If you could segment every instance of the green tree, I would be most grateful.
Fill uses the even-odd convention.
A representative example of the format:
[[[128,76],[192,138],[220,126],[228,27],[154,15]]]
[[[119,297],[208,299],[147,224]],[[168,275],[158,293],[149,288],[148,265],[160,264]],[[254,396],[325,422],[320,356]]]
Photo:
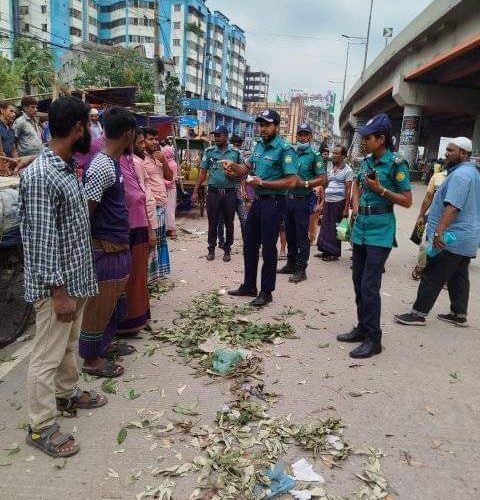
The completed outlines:
[[[19,61],[10,61],[4,57],[0,57],[0,98],[13,98],[21,95],[21,88],[23,83],[22,76],[22,68],[20,65]]]
[[[135,49],[123,48],[116,48],[113,53],[93,52],[89,53],[87,57],[80,59],[77,64],[78,73],[74,81],[76,87],[83,88],[95,86],[104,87],[127,86],[137,86],[138,90],[137,99],[142,102],[153,102],[153,71],[154,69],[153,62],[141,56]]]
[[[26,95],[31,94],[34,86],[39,93],[48,92],[52,87],[56,75],[55,71],[53,54],[50,49],[45,49],[32,40],[23,38],[16,39],[14,47],[14,63],[20,69]]]
[[[180,102],[181,97],[183,97],[183,92],[181,88],[179,80],[177,76],[168,76],[166,79],[165,93],[166,107],[167,114],[173,116],[180,116],[183,112],[183,108]]]

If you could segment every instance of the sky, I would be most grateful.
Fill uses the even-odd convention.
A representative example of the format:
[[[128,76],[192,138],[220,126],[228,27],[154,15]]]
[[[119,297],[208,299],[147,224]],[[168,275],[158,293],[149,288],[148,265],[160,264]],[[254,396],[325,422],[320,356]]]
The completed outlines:
[[[308,93],[324,93],[329,90],[337,92],[337,104],[341,97],[346,55],[346,41],[340,34],[362,37],[366,37],[370,0],[206,0],[210,10],[220,10],[235,24],[245,30],[247,39],[246,58],[253,70],[263,70],[270,74],[270,96],[274,99],[276,95],[289,96],[290,89],[302,90]],[[368,61],[372,61],[384,47],[383,28],[394,28],[394,37],[430,4],[433,0],[374,0]],[[360,75],[364,54],[364,46],[353,46],[350,50],[350,61],[347,80],[347,92]]]

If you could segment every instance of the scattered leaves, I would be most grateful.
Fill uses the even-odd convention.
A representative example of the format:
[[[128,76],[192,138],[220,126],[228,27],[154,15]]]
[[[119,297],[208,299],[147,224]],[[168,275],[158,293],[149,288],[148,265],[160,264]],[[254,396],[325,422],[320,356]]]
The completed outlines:
[[[452,384],[462,381],[462,379],[459,372],[451,372],[453,373],[449,373],[450,380],[448,381]]]
[[[135,392],[135,389],[131,388],[125,393],[124,397],[129,400],[133,400],[138,398],[142,395],[140,394]]]
[[[199,399],[197,398],[196,402],[191,404],[185,403],[178,403],[173,409],[174,412],[180,414],[190,416],[200,415],[200,413],[196,410],[199,404]]]

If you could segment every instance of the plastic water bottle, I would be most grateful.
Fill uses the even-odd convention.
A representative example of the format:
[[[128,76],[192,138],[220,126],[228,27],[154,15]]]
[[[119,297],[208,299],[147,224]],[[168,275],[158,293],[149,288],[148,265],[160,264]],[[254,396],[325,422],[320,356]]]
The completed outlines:
[[[449,232],[445,232],[443,235],[443,239],[442,240],[445,245],[449,245],[455,242],[456,241],[456,237],[453,233]],[[433,246],[431,242],[427,247],[426,250],[426,254],[430,257],[432,258],[438,255],[441,251],[434,247]]]

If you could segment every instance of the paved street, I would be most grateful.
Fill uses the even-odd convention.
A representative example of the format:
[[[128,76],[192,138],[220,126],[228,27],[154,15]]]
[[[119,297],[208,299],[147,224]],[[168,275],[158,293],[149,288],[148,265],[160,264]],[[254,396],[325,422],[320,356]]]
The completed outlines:
[[[409,500],[480,499],[480,450],[479,341],[480,309],[478,301],[480,289],[480,265],[475,261],[471,267],[470,329],[460,329],[437,321],[433,316],[425,328],[406,328],[393,323],[392,314],[409,310],[418,284],[410,279],[410,272],[415,262],[416,248],[408,239],[425,187],[418,185],[415,189],[415,207],[408,211],[396,208],[399,222],[398,239],[400,247],[393,251],[388,262],[382,290],[383,307],[384,351],[380,356],[356,363],[348,357],[348,348],[334,341],[335,335],[350,328],[355,318],[347,245],[340,262],[326,263],[312,257],[307,281],[298,285],[288,284],[285,275],[278,278],[273,305],[252,317],[269,322],[289,305],[306,313],[289,317],[299,338],[276,345],[267,344],[263,349],[265,390],[281,395],[269,412],[275,416],[291,415],[298,422],[335,415],[344,421],[346,439],[355,448],[371,446],[381,449],[385,456],[381,463],[392,498]],[[54,460],[26,446],[21,428],[26,421],[25,382],[29,342],[16,344],[2,351],[3,360],[12,354],[13,362],[0,362],[0,498],[5,500],[42,499],[129,499],[165,479],[152,477],[151,470],[161,462],[165,466],[186,462],[199,453],[189,445],[191,438],[177,431],[167,432],[159,440],[139,430],[129,430],[124,443],[117,445],[117,435],[122,426],[135,419],[138,409],[165,410],[163,422],[173,417],[172,406],[180,402],[194,402],[198,396],[201,423],[212,424],[215,413],[229,398],[230,380],[212,382],[208,377],[194,378],[192,369],[179,358],[173,346],[162,344],[149,356],[144,354],[155,344],[145,335],[143,340],[135,342],[138,354],[125,359],[126,374],[119,379],[117,395],[110,394],[108,406],[93,412],[80,411],[77,419],[61,419],[62,428],[75,431],[82,449],[61,468],[54,468]],[[206,235],[196,236],[182,233],[177,241],[170,242],[175,288],[160,300],[152,302],[155,326],[170,324],[176,313],[201,292],[235,286],[241,282],[243,265],[238,239],[231,263],[205,261]],[[315,464],[313,468],[325,477],[327,490],[332,494],[353,497],[363,486],[354,474],[361,472],[364,458],[354,456],[341,468],[327,469],[320,459],[316,461],[306,452],[291,446],[282,463],[289,464],[303,457]],[[195,487],[195,478],[176,478],[175,500],[186,500]],[[206,229],[206,220],[184,220],[179,223],[187,229]],[[433,313],[448,312],[448,293],[443,291]],[[83,386],[100,389],[101,382],[90,379]],[[131,388],[141,396],[131,400],[124,397]],[[162,439],[166,437],[171,441],[171,448],[162,447]],[[18,443],[20,451],[8,454],[13,443]],[[225,303],[240,302],[226,296]],[[351,391],[364,394],[352,398]]]

